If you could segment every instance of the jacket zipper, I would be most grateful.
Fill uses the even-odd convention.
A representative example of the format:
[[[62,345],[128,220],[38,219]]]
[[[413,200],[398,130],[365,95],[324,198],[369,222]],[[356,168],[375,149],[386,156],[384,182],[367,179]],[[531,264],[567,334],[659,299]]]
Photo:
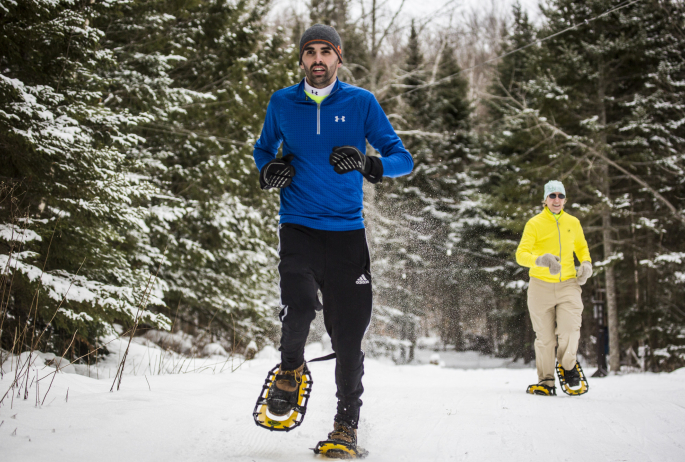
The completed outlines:
[[[321,104],[323,103],[316,103],[317,105],[317,135],[320,135],[320,128],[321,128],[320,124],[320,120]],[[338,89],[337,89],[330,93],[326,99],[330,98],[334,93],[338,91]]]
[[[561,236],[558,218],[554,217],[557,227],[558,231],[559,243],[559,251],[560,265],[561,263],[561,255],[562,249],[561,240]],[[560,269],[559,278],[559,282],[562,282],[562,273]]]

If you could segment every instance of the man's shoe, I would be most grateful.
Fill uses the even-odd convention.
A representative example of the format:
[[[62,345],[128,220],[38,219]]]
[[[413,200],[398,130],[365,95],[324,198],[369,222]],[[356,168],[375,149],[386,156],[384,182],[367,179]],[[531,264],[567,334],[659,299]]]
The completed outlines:
[[[301,367],[291,371],[282,371],[279,363],[269,371],[262,387],[253,411],[253,417],[256,425],[271,431],[282,431],[289,432],[301,424],[305,416],[308,402],[311,395],[313,381],[309,370],[305,361]]]
[[[332,441],[338,441],[347,445],[356,447],[357,441],[357,430],[355,429],[349,424],[345,422],[339,422],[335,421],[334,424],[334,430],[328,435],[328,439]]]
[[[357,446],[357,431],[350,423],[342,421],[334,421],[334,430],[328,434],[328,439],[323,441],[319,442],[314,450],[315,454],[321,454],[329,458],[346,459],[364,458],[369,452]]]
[[[273,382],[269,390],[266,402],[268,411],[275,416],[286,416],[297,404],[300,384],[302,383],[302,376],[304,368],[304,362],[301,366],[294,370],[286,371],[279,369]]]

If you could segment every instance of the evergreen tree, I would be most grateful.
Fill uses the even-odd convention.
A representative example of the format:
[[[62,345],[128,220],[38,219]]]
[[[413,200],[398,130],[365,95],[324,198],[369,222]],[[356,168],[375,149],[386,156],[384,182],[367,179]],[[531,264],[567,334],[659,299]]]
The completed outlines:
[[[61,2],[29,0],[6,3],[0,21],[1,73],[0,88],[0,175],[3,185],[0,195],[0,264],[2,268],[3,296],[0,305],[0,325],[2,348],[11,349],[15,340],[21,349],[36,347],[60,354],[71,344],[71,354],[79,356],[93,349],[99,336],[111,330],[114,321],[130,325],[139,308],[144,308],[147,303],[163,305],[159,297],[162,286],[148,267],[131,264],[131,255],[136,252],[146,212],[139,203],[149,199],[154,190],[146,181],[137,179],[131,172],[141,166],[121,153],[124,149],[134,149],[140,138],[126,132],[126,126],[145,120],[124,111],[114,113],[102,104],[102,90],[105,84],[97,72],[97,68],[112,65],[113,55],[99,46],[101,32],[91,25],[94,14],[92,1]],[[145,311],[143,321],[158,327],[169,327],[167,317]]]
[[[681,2],[656,2],[651,5],[657,13],[650,18],[653,22],[644,26],[645,61],[649,63],[644,83],[623,106],[629,111],[621,125],[616,149],[626,153],[632,173],[663,197],[661,201],[641,185],[623,181],[624,197],[631,203],[630,214],[625,214],[622,221],[630,230],[619,234],[624,261],[617,268],[617,279],[628,282],[624,290],[619,290],[619,305],[626,310],[620,318],[623,329],[621,336],[624,351],[640,352],[641,356],[639,362],[654,370],[669,370],[685,365],[685,344],[681,334],[685,321],[685,306],[683,302],[683,253],[685,249],[682,238],[685,227],[685,204],[683,200],[683,185],[685,169],[685,129],[683,125],[685,101],[685,33],[683,32],[685,9]],[[632,363],[636,355],[626,358],[626,362]]]
[[[145,255],[166,251],[168,263],[159,274],[168,285],[164,299],[181,321],[179,326],[211,341],[222,340],[229,346],[242,349],[253,339],[263,343],[272,328],[271,307],[277,303],[274,250],[277,196],[260,191],[251,148],[258,136],[271,92],[295,82],[297,61],[295,50],[284,45],[283,30],[267,36],[261,21],[266,13],[267,2],[189,1],[130,2],[100,19],[107,32],[103,42],[116,53],[119,65],[105,73],[111,84],[107,101],[113,109],[132,108],[147,121],[134,129],[146,142],[126,153],[143,164],[140,174],[154,183],[161,191],[147,203],[150,211]]]
[[[407,56],[404,68],[406,73],[404,80],[405,90],[402,96],[402,100],[408,105],[407,110],[404,111],[407,117],[407,129],[410,129],[417,124],[425,125],[427,121],[426,91],[420,87],[426,83],[425,76],[425,63],[414,21],[411,22],[410,34],[407,46],[406,56]]]
[[[419,322],[423,315],[426,302],[418,288],[421,283],[425,262],[421,254],[427,235],[419,230],[424,219],[416,214],[416,188],[409,191],[407,177],[391,180],[386,178],[381,186],[368,189],[372,198],[365,206],[374,257],[374,275],[375,311],[371,338],[376,352],[389,351],[398,362],[404,363],[412,360],[419,332]],[[414,130],[423,125],[425,110],[424,92],[410,91],[423,83],[422,78],[424,63],[417,32],[412,22],[411,31],[407,47],[405,89],[398,107],[403,114],[403,118],[394,124],[396,129]],[[404,145],[414,156],[415,170],[420,166],[419,149],[423,146],[420,140],[404,137]]]
[[[666,114],[644,102],[653,97],[663,103],[665,95],[656,91],[652,79],[663,69],[678,61],[683,42],[678,33],[680,26],[672,14],[682,6],[668,2],[634,3],[605,16],[599,15],[621,3],[612,1],[575,2],[559,0],[543,10],[548,22],[539,35],[551,37],[537,49],[531,48],[516,61],[509,59],[500,67],[504,83],[496,96],[493,164],[500,166],[500,172],[488,178],[489,200],[503,206],[492,212],[504,228],[518,234],[526,220],[540,209],[534,204],[539,200],[543,184],[553,177],[564,181],[570,198],[567,209],[582,220],[595,262],[594,289],[600,284],[607,294],[612,358],[611,369],[618,370],[619,353],[631,345],[648,344],[650,352],[667,347],[671,353],[664,358],[651,358],[649,366],[654,369],[681,364],[682,352],[669,346],[680,344],[673,332],[680,331],[682,320],[676,321],[678,307],[669,294],[677,287],[662,273],[668,296],[658,296],[653,289],[658,279],[650,263],[680,250],[680,243],[666,243],[659,236],[682,233],[682,204],[672,190],[678,190],[677,172],[682,164],[677,155],[673,158],[672,142],[647,141],[648,126],[676,139],[680,136],[655,122]],[[587,20],[586,24],[557,36],[553,34]],[[670,88],[668,99],[678,99],[679,89]],[[588,303],[594,287],[588,284],[585,288]],[[587,312],[584,326],[593,325]],[[664,191],[664,178],[670,186]]]
[[[516,264],[514,255],[526,221],[539,211],[537,200],[529,189],[537,183],[546,182],[547,171],[532,174],[548,162],[542,155],[539,165],[533,163],[529,150],[538,142],[531,137],[531,125],[511,119],[512,111],[506,102],[510,98],[528,105],[525,83],[539,76],[538,50],[528,48],[504,57],[497,65],[495,77],[489,91],[493,97],[486,102],[488,111],[485,117],[485,128],[480,135],[482,168],[476,173],[481,183],[480,192],[472,197],[479,204],[483,214],[483,219],[468,225],[468,234],[475,237],[473,248],[474,252],[490,254],[484,262],[489,274],[483,281],[493,295],[488,312],[496,354],[506,357],[523,358],[526,363],[534,359],[533,343],[535,338],[527,308],[526,291],[527,271]],[[536,39],[538,33],[530,22],[527,15],[518,3],[512,7],[513,22],[502,46],[503,54],[530,44]]]
[[[437,57],[435,82],[428,82],[423,71],[425,66],[416,30],[412,27],[406,53],[406,89],[398,110],[404,113],[398,124],[406,134],[403,138],[415,161],[414,171],[406,178],[387,181],[387,185],[377,188],[375,202],[377,206],[392,202],[394,212],[385,212],[385,221],[373,228],[374,234],[384,229],[383,243],[378,251],[385,263],[376,278],[378,298],[383,306],[398,308],[390,322],[399,338],[415,345],[419,323],[426,327],[436,327],[445,343],[462,348],[468,343],[463,332],[468,332],[473,340],[475,330],[469,327],[470,318],[480,305],[479,297],[465,289],[475,276],[468,269],[473,262],[468,253],[452,254],[455,244],[463,240],[463,221],[472,216],[473,210],[461,203],[464,193],[473,187],[468,159],[471,143],[469,118],[470,110],[467,98],[467,81],[461,77],[452,46],[447,42]]]

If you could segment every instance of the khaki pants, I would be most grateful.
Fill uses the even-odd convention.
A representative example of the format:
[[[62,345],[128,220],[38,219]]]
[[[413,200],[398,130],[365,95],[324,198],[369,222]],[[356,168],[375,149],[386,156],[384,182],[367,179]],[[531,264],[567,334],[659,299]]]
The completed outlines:
[[[555,347],[557,347],[557,359],[564,369],[570,369],[576,364],[576,355],[579,341],[583,307],[581,296],[582,291],[575,278],[557,283],[548,283],[531,276],[529,285],[527,299],[529,311],[536,337],[535,344],[536,364],[539,382],[553,387],[555,383]]]

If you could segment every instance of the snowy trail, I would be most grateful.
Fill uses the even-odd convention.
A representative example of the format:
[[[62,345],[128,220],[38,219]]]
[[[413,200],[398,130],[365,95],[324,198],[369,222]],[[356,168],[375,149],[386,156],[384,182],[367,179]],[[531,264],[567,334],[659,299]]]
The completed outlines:
[[[524,394],[525,387],[536,378],[534,369],[455,370],[431,366],[397,366],[367,359],[359,443],[370,451],[369,461],[453,460],[458,461],[530,461],[535,460],[592,461],[685,461],[685,368],[670,374],[634,374],[590,380],[590,393],[581,397],[538,397]],[[241,462],[317,460],[310,449],[331,430],[335,404],[332,361],[310,364],[315,385],[304,425],[289,433],[268,432],[254,425],[251,414],[259,389],[273,360],[258,359],[244,364],[237,372],[147,376],[124,376],[120,392],[110,393],[111,379],[97,380],[73,374],[58,374],[44,407],[36,409],[34,397],[0,407],[0,449],[3,461],[30,461],[48,459],[55,461],[80,460],[202,461],[237,461]],[[10,382],[7,375],[0,383],[3,392]],[[41,384],[41,395],[48,388]]]

